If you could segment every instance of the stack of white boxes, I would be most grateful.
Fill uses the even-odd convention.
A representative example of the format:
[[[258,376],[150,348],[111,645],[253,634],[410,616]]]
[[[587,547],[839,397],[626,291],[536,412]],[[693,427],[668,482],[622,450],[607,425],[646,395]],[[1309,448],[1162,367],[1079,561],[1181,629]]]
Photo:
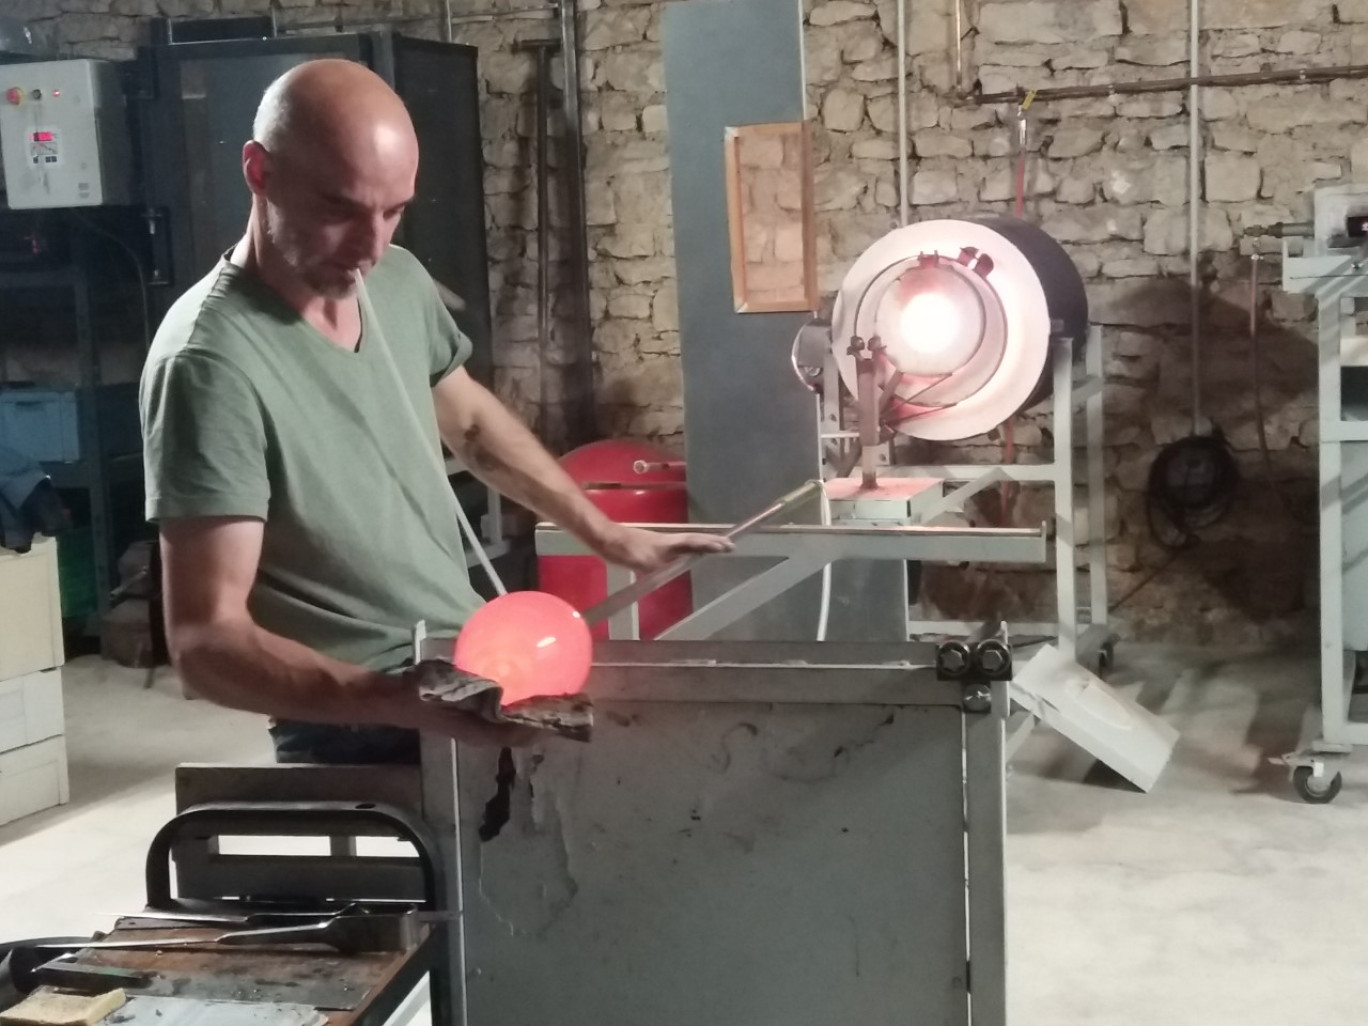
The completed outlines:
[[[38,538],[29,552],[22,554],[0,548],[0,824],[67,802],[69,797],[67,762],[64,735],[61,671],[64,655],[56,541],[50,538]]]

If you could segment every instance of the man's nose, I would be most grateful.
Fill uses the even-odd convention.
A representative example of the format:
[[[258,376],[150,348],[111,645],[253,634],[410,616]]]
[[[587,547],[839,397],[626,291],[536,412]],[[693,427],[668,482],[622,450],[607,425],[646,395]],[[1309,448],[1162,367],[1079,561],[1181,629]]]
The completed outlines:
[[[387,246],[389,239],[389,225],[383,214],[378,214],[362,220],[358,225],[354,241],[359,252],[372,264],[378,262]]]

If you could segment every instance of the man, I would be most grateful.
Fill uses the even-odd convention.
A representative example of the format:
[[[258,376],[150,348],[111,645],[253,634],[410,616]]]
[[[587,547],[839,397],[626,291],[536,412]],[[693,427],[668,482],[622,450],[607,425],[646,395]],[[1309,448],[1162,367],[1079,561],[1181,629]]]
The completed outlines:
[[[243,154],[244,177],[253,197],[247,233],[207,276],[178,300],[159,329],[141,381],[149,516],[160,528],[168,641],[174,664],[190,688],[216,703],[270,715],[278,760],[343,762],[413,760],[418,728],[483,743],[509,743],[512,734],[459,712],[422,703],[402,671],[413,623],[425,618],[435,632],[455,633],[480,602],[468,580],[450,487],[441,468],[439,436],[482,480],[574,534],[605,559],[646,572],[685,552],[725,550],[726,542],[704,535],[664,535],[614,524],[594,507],[526,428],[461,367],[471,350],[417,259],[389,242],[414,191],[419,155],[414,129],[400,99],[370,70],[345,60],[321,60],[296,67],[267,89]]]

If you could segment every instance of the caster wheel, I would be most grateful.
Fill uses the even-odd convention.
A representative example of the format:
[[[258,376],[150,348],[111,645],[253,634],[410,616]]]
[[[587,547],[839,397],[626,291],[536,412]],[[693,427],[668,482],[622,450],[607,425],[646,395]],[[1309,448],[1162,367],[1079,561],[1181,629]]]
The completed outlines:
[[[1293,775],[1293,783],[1297,792],[1304,801],[1313,804],[1326,804],[1334,800],[1342,788],[1342,775],[1338,772],[1328,779],[1322,777],[1319,781],[1313,777],[1312,769],[1309,765],[1295,768]]]

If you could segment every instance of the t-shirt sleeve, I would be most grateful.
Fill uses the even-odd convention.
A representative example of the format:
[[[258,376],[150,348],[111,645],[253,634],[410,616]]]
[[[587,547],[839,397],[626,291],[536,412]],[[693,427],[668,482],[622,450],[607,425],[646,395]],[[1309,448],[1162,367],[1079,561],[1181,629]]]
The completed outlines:
[[[432,328],[429,332],[430,358],[430,385],[434,386],[445,377],[464,364],[472,353],[472,342],[460,328],[442,301],[435,285],[424,271],[430,296],[429,301],[429,322]]]
[[[270,495],[266,456],[266,434],[259,400],[243,373],[225,361],[209,353],[183,351],[148,365],[141,384],[140,405],[144,444],[147,518],[154,521],[199,516],[242,516],[267,519]]]

